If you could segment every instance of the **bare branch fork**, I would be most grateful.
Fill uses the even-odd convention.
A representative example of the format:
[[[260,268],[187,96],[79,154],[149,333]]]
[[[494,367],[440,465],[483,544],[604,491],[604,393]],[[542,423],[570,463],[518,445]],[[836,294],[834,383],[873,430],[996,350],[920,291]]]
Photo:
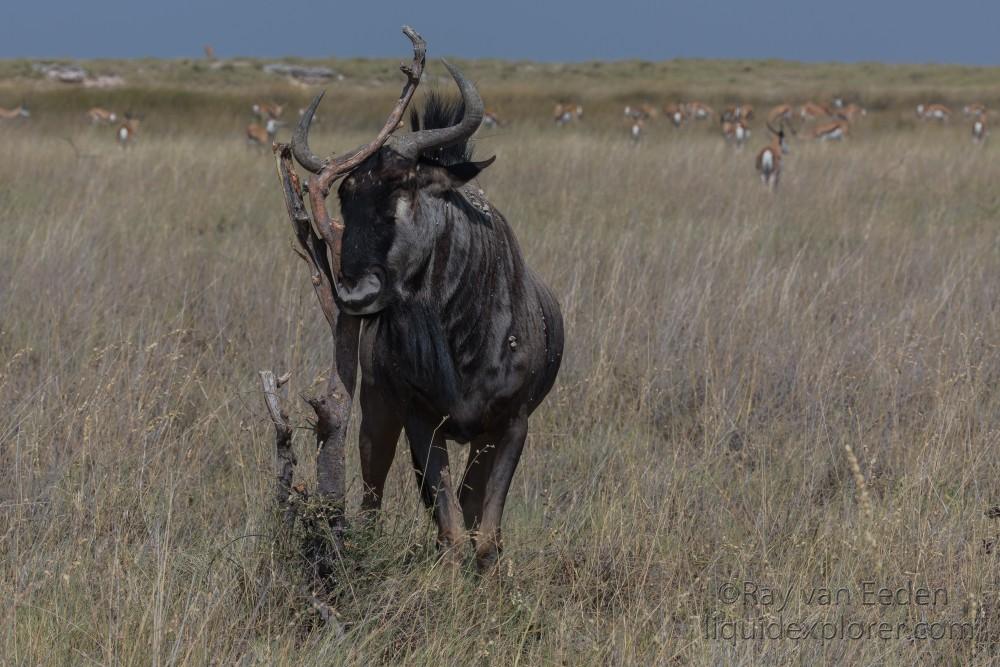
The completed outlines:
[[[317,494],[332,510],[329,519],[334,538],[333,555],[339,554],[344,527],[345,475],[345,441],[355,385],[357,365],[359,320],[338,311],[335,298],[341,275],[341,255],[343,224],[330,216],[326,208],[326,199],[334,183],[378,151],[397,127],[420,81],[425,61],[426,45],[422,37],[406,25],[402,31],[413,43],[413,61],[400,67],[407,79],[398,100],[376,139],[340,157],[318,158],[308,147],[308,131],[323,94],[318,95],[307,109],[293,135],[291,144],[278,143],[273,147],[287,213],[302,251],[297,251],[310,267],[312,285],[331,332],[333,357],[327,384],[322,394],[306,399],[316,414],[315,430],[317,447]],[[260,371],[266,405],[276,431],[277,483],[277,500],[288,524],[295,519],[289,496],[296,461],[291,448],[292,427],[280,405],[278,389],[288,377],[276,378],[271,371]],[[311,212],[307,211],[303,198],[303,187],[293,163],[293,158],[311,174],[307,188]],[[320,574],[331,574],[332,560],[318,567]]]

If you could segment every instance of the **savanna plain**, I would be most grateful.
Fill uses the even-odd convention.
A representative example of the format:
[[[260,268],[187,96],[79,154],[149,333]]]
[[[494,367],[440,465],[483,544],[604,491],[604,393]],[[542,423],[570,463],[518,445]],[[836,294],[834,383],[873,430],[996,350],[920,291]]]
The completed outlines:
[[[917,121],[911,109],[919,101],[1000,103],[995,70],[727,62],[628,63],[563,66],[482,62],[460,63],[507,125],[478,133],[477,155],[499,157],[478,182],[514,227],[528,260],[559,296],[567,327],[567,349],[558,383],[534,417],[505,513],[505,550],[499,571],[486,576],[441,564],[401,441],[380,526],[352,522],[338,586],[325,600],[334,618],[321,622],[274,516],[273,434],[256,377],[260,368],[292,373],[287,398],[302,476],[310,484],[310,409],[299,397],[317,391],[329,366],[329,336],[287,221],[270,150],[248,147],[242,137],[253,101],[285,101],[289,120],[313,93],[264,75],[255,64],[208,69],[197,61],[92,64],[125,72],[128,86],[112,91],[74,89],[36,79],[26,62],[1,64],[0,105],[29,101],[32,118],[0,124],[0,662],[13,665],[626,664],[994,664],[1000,648],[1000,144],[973,146],[965,118],[941,126]],[[624,104],[702,99],[717,108],[741,100],[763,107],[835,95],[864,104],[870,112],[842,143],[820,144],[792,135],[778,192],[769,193],[754,175],[753,154],[768,141],[760,119],[743,151],[723,143],[715,123],[672,128],[661,118],[634,144],[620,115]],[[331,84],[311,143],[319,151],[345,150],[373,137],[402,84],[390,61],[333,62],[347,77]],[[94,104],[142,115],[135,146],[120,150],[111,127],[89,127],[83,113]],[[566,99],[587,105],[583,121],[555,128],[550,109]],[[361,487],[354,444],[348,454],[349,515],[356,517]],[[439,62],[429,60],[426,87],[450,90]],[[872,586],[893,592],[891,603],[864,596]],[[788,637],[791,622],[819,629],[804,637]]]

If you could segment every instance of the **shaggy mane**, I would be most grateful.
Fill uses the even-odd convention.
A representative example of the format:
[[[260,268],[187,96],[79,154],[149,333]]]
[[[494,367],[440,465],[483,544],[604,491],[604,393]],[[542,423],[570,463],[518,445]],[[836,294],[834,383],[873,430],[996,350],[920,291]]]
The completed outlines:
[[[464,101],[460,98],[447,98],[436,91],[431,91],[426,97],[422,112],[411,108],[411,131],[418,131],[424,129],[438,129],[452,126],[458,123],[464,114]],[[474,147],[467,140],[447,147],[424,152],[423,156],[445,166],[471,161]]]

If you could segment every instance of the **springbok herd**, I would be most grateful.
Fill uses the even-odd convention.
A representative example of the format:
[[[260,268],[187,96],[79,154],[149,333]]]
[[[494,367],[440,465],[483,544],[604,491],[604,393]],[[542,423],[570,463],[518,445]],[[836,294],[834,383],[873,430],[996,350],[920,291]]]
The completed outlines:
[[[782,154],[787,154],[786,131],[797,136],[800,128],[805,130],[805,136],[818,141],[840,141],[847,137],[853,124],[867,115],[867,110],[856,103],[847,103],[841,98],[834,98],[828,105],[807,102],[800,105],[780,104],[770,109],[765,116],[765,125],[773,140],[757,153],[755,163],[762,182],[773,190],[779,184]],[[750,122],[755,114],[753,105],[739,104],[728,107],[718,114],[703,102],[694,101],[686,103],[671,103],[662,108],[663,114],[676,129],[691,121],[711,121],[718,115],[722,139],[740,150],[751,136]],[[648,123],[659,116],[659,111],[650,104],[624,107],[624,115],[630,137],[637,142],[642,138]],[[990,112],[984,104],[976,103],[964,106],[962,113],[971,120],[971,137],[974,144],[983,144],[988,134],[988,116]],[[915,109],[916,117],[922,121],[949,123],[954,113],[945,104],[930,104],[918,104]],[[565,125],[564,104],[555,108],[554,118],[557,125]],[[582,115],[582,107],[578,107],[578,115]]]
[[[841,98],[833,98],[829,104],[806,102],[800,105],[780,104],[770,109],[765,116],[765,126],[773,139],[757,153],[755,163],[762,182],[772,189],[778,186],[781,170],[781,156],[788,153],[786,134],[798,135],[801,129],[806,137],[819,141],[841,141],[849,135],[852,126],[867,115],[867,110],[855,102],[847,103]],[[676,129],[689,123],[712,122],[718,117],[720,134],[724,141],[739,150],[750,140],[755,111],[751,104],[735,104],[719,112],[699,100],[683,103],[669,103],[661,109],[649,104],[628,105],[624,107],[624,118],[628,134],[635,143],[641,140],[648,126],[662,116]],[[251,109],[254,120],[245,127],[247,144],[266,147],[271,146],[279,128],[287,124],[280,119],[286,109],[283,105],[271,103],[256,103]],[[129,113],[119,114],[101,107],[93,107],[85,113],[91,125],[109,125],[115,127],[115,137],[120,146],[127,147],[133,142],[139,127],[139,117]],[[962,114],[971,121],[971,137],[974,144],[981,144],[987,139],[989,109],[981,102],[963,106]],[[552,117],[555,126],[561,127],[584,121],[583,104],[563,102],[554,107]],[[948,124],[954,115],[949,107],[939,103],[917,104],[914,111],[918,120]],[[0,121],[31,118],[31,114],[24,102],[12,109],[0,107]],[[507,124],[495,110],[485,109],[482,127],[486,129],[502,128]],[[298,109],[300,118],[306,109]]]

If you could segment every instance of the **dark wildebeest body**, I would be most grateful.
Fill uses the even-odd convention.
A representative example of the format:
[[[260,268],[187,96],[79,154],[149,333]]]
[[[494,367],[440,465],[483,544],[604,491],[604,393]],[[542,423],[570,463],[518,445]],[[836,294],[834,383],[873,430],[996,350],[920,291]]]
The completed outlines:
[[[391,139],[343,180],[339,190],[343,220],[342,275],[336,286],[338,305],[344,313],[362,318],[360,347],[361,385],[361,425],[360,446],[365,510],[378,510],[401,429],[405,430],[424,504],[434,510],[439,543],[445,548],[462,542],[466,528],[473,531],[478,568],[487,569],[497,560],[501,546],[501,519],[506,496],[526,438],[528,417],[552,387],[563,355],[563,323],[555,297],[527,266],[509,224],[478,189],[466,184],[493,161],[472,162],[467,141],[482,120],[482,103],[474,87],[452,69],[464,101],[450,105],[431,95],[421,120],[414,115],[413,133]],[[445,440],[473,443],[458,494],[459,508],[445,489],[449,467]],[[315,104],[302,120],[306,128]]]

